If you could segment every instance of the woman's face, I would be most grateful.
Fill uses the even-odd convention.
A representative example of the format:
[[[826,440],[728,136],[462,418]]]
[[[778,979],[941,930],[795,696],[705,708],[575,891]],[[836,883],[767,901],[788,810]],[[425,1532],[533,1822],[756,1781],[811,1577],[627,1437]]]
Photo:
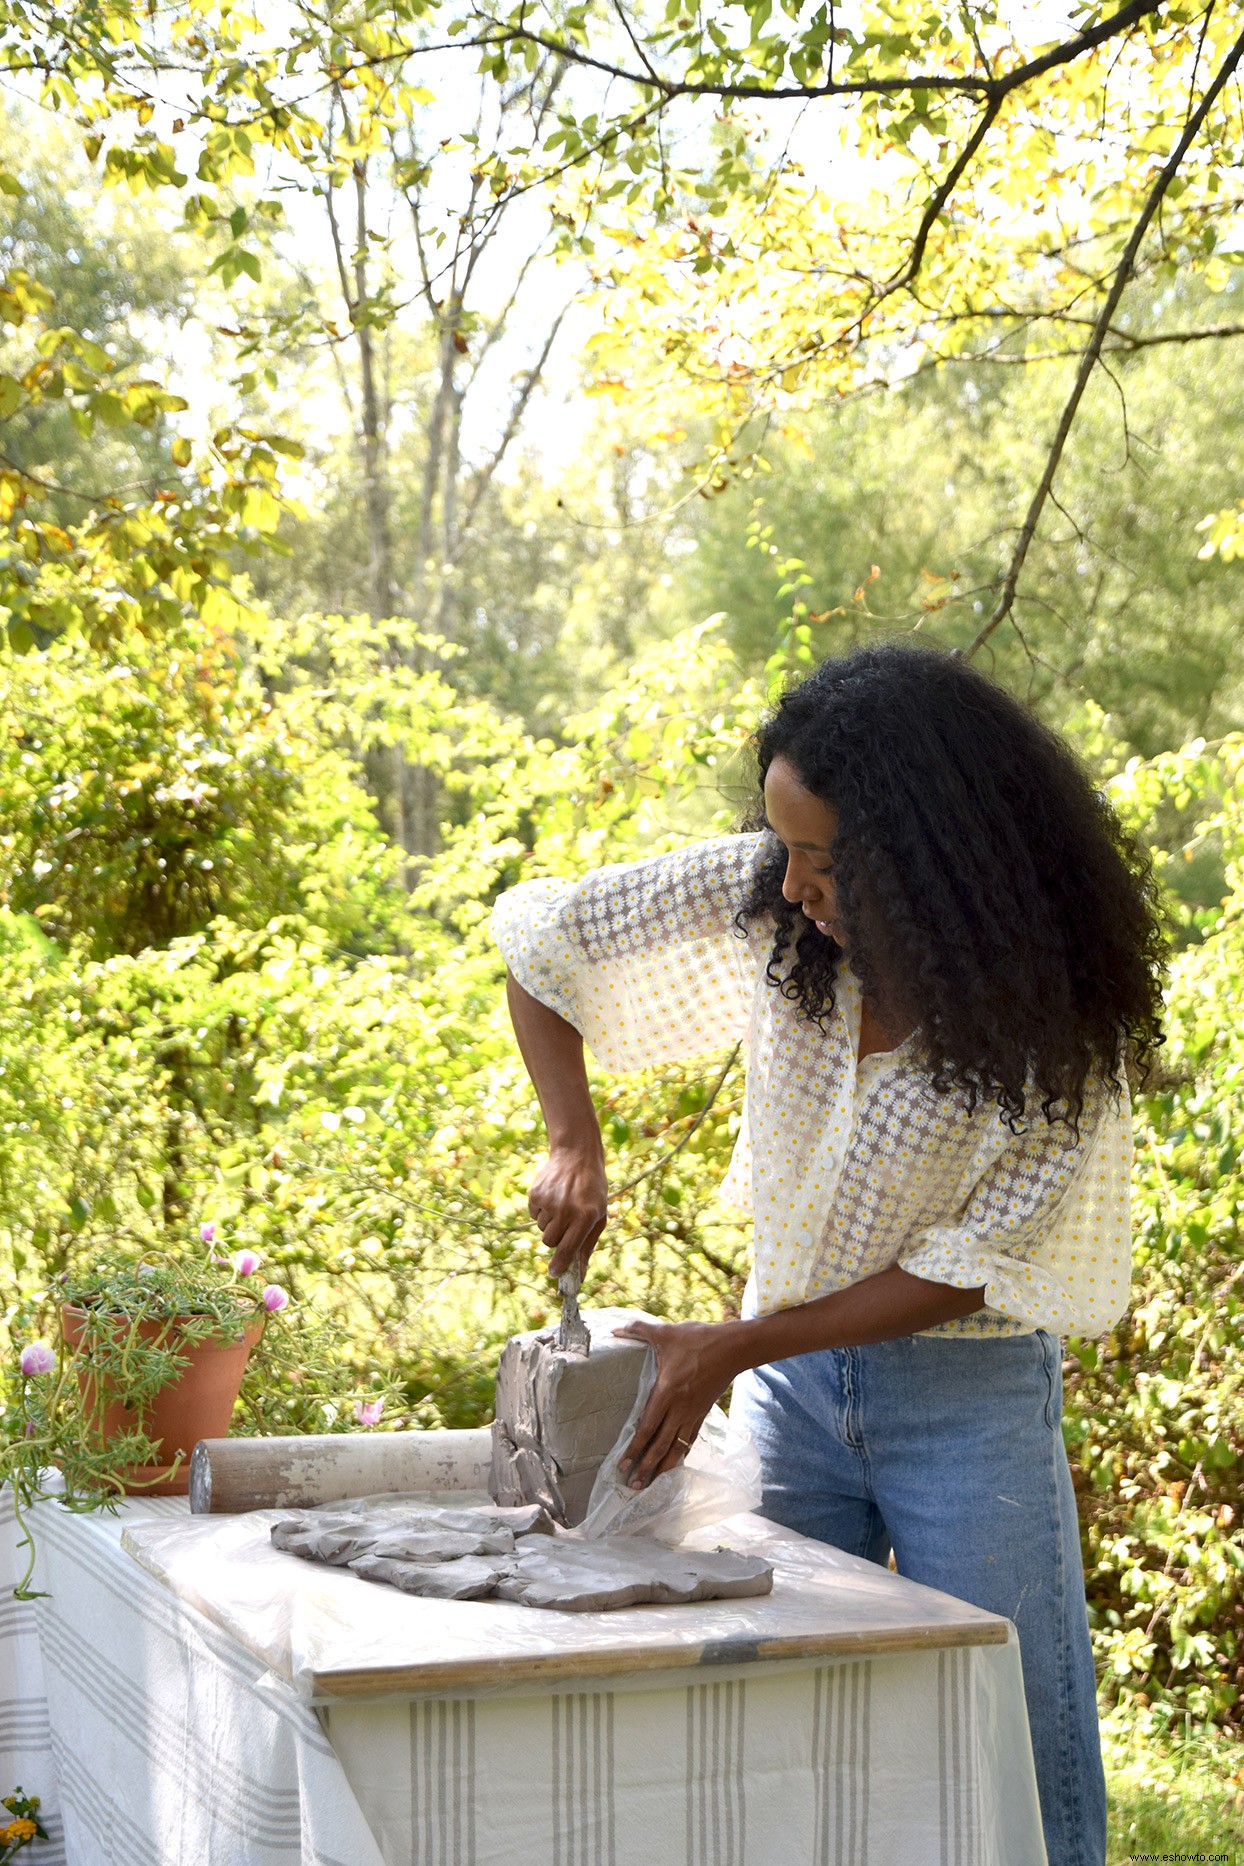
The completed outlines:
[[[845,953],[848,941],[839,916],[830,852],[837,830],[837,812],[803,786],[793,767],[779,756],[770,765],[764,784],[765,810],[769,825],[786,848],[787,863],[782,885],[783,898],[799,907],[824,935],[833,939]]]

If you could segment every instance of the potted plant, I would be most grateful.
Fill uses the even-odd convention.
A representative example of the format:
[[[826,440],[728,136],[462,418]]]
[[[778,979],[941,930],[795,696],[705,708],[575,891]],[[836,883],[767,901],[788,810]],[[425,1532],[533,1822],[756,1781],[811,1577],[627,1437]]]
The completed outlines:
[[[0,1484],[10,1483],[28,1564],[15,1594],[29,1598],[35,1555],[26,1511],[33,1502],[53,1496],[73,1511],[116,1505],[128,1493],[185,1493],[190,1452],[199,1438],[226,1435],[232,1415],[239,1430],[265,1435],[375,1428],[388,1404],[387,1424],[399,1430],[404,1421],[399,1384],[371,1372],[362,1384],[344,1354],[340,1331],[291,1304],[286,1288],[265,1278],[259,1255],[250,1248],[225,1253],[214,1223],[200,1226],[197,1248],[184,1253],[96,1254],[6,1319],[17,1350],[0,1443]],[[204,1380],[209,1388],[206,1412],[198,1409]],[[31,1339],[38,1316],[45,1338]]]
[[[212,1253],[206,1264],[160,1257],[96,1264],[86,1274],[66,1279],[61,1310],[61,1332],[79,1386],[85,1441],[100,1448],[143,1438],[153,1455],[136,1457],[122,1476],[124,1488],[158,1494],[185,1494],[189,1455],[199,1438],[226,1435],[251,1351],[261,1340],[267,1316],[284,1308],[289,1298],[279,1285],[255,1288],[258,1260],[253,1252],[239,1252],[231,1261]]]
[[[260,1260],[252,1250],[221,1255],[213,1225],[201,1227],[199,1254],[100,1257],[62,1278],[57,1286],[59,1341],[31,1340],[19,1351],[20,1386],[10,1405],[0,1460],[0,1480],[10,1482],[29,1561],[17,1594],[26,1595],[34,1558],[25,1509],[41,1496],[56,1495],[71,1509],[91,1509],[134,1492],[185,1494],[190,1450],[199,1438],[226,1434],[249,1358],[262,1343],[268,1323],[289,1306],[287,1290],[258,1276]]]

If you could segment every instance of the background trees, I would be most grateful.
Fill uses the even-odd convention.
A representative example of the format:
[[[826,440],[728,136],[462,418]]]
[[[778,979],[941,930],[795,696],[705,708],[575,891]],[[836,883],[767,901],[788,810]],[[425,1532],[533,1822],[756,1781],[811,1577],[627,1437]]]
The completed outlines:
[[[51,1276],[106,1237],[157,1248],[206,1217],[275,1259],[357,1369],[397,1383],[412,1421],[466,1423],[487,1409],[492,1352],[548,1306],[522,1189],[540,1135],[500,1011],[488,906],[520,874],[575,872],[728,824],[747,795],[745,740],[774,683],[850,640],[905,629],[972,652],[1078,741],[1163,864],[1179,950],[1169,1060],[1138,1106],[1139,1302],[1105,1344],[1076,1344],[1071,1444],[1088,1521],[1097,1638],[1110,1690],[1153,1723],[1235,1727],[1241,1646],[1238,1100],[1241,294],[1239,18],[1220,3],[933,8],[907,0],[841,6],[500,6],[435,0],[356,0],[250,18],[229,5],[48,7],[19,0],[0,27],[8,103],[0,129],[0,783],[0,1236],[9,1334],[46,1301]],[[736,1061],[600,1086],[615,1166],[617,1243],[597,1289],[671,1313],[713,1314],[737,1299],[747,1240],[712,1196],[740,1111]],[[285,1394],[262,1424],[307,1422]]]
[[[571,262],[570,286],[595,288],[599,326],[589,341],[594,386],[701,414],[695,465],[711,491],[756,461],[767,421],[820,400],[967,360],[1065,355],[1074,366],[1041,428],[1041,454],[998,528],[976,639],[1024,619],[1022,572],[1045,523],[1062,454],[1095,367],[1155,345],[1238,336],[1240,322],[1211,303],[1238,265],[1239,100],[1231,78],[1244,49],[1229,8],[1143,1],[1078,7],[1052,42],[1039,38],[1061,22],[983,3],[931,10],[913,0],[773,12],[769,0],[704,9],[567,6],[509,11],[424,1],[293,10],[276,25],[218,6],[138,17],[116,2],[82,14],[12,8],[2,56],[51,106],[81,122],[88,151],[113,183],[173,196],[223,284],[244,286],[237,340],[243,396],[302,342],[333,355],[351,413],[371,613],[409,606],[423,628],[449,619],[459,547],[530,406],[568,303],[537,261],[550,249]],[[413,536],[395,556],[388,470],[394,385],[384,337],[417,304],[432,361]],[[86,395],[81,419],[151,420],[151,400],[94,403],[80,347],[70,366],[8,390],[12,415],[33,396]],[[508,392],[497,396],[486,366],[530,279],[545,298]],[[464,396],[482,368],[499,406],[489,439],[463,430]],[[1134,282],[1197,278],[1211,301],[1151,293],[1136,316]],[[312,217],[327,217],[332,257],[316,278],[303,265]],[[264,304],[246,294],[279,276],[281,256],[299,288]],[[484,306],[470,299],[498,259],[503,277]],[[12,496],[28,506],[38,486],[15,478]]]
[[[988,614],[1000,519],[1040,470],[1045,419],[1066,381],[1066,364],[1024,370],[994,365],[926,374],[883,396],[855,398],[787,424],[790,433],[768,449],[775,472],[732,486],[697,516],[696,549],[682,560],[678,584],[692,610],[720,605],[745,664],[757,666],[791,597],[780,597],[775,563],[797,554],[811,579],[797,594],[814,616],[818,648],[887,627],[911,628],[966,648]],[[1195,733],[1214,738],[1240,720],[1240,579],[1219,560],[1198,555],[1202,514],[1233,495],[1241,405],[1236,354],[1229,346],[1143,349],[1098,379],[1081,413],[1074,448],[1065,462],[1053,521],[1027,558],[1022,632],[1002,631],[987,644],[992,669],[1057,721],[1085,697],[1111,713],[1122,736],[1147,755]],[[752,550],[739,549],[749,523],[754,526]],[[1221,294],[1228,310],[1239,298],[1234,286]]]

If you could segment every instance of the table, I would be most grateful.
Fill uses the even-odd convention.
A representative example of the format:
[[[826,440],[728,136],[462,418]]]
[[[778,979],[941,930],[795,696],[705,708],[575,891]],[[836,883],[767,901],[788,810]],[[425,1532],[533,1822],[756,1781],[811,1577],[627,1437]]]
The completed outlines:
[[[60,1837],[45,1859],[70,1866],[496,1866],[889,1866],[1044,1866],[1016,1643],[1005,1623],[751,1518],[731,1524],[731,1542],[768,1546],[779,1566],[774,1597],[593,1616],[546,1615],[499,1603],[426,1603],[264,1550],[262,1518],[189,1518],[179,1500],[132,1500],[116,1515],[72,1516],[51,1503],[37,1510],[44,1601],[24,1606],[0,1596],[0,1773],[43,1797]],[[0,1584],[16,1570],[12,1508],[0,1515]],[[273,1617],[278,1593],[293,1606]]]

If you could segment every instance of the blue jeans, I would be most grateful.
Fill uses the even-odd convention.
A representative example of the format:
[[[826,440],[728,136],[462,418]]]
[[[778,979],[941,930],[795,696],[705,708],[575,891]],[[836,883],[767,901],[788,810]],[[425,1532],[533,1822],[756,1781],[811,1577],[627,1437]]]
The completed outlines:
[[[880,1564],[893,1549],[899,1573],[1012,1620],[1018,1632],[1049,1866],[1102,1866],[1106,1849],[1105,1794],[1075,1501],[1061,1435],[1061,1362],[1059,1342],[1041,1331],[1023,1336],[985,1339],[912,1336],[871,1346],[811,1353],[757,1369],[736,1382],[731,1412],[748,1426],[760,1449],[764,1479],[762,1511],[769,1519]]]

